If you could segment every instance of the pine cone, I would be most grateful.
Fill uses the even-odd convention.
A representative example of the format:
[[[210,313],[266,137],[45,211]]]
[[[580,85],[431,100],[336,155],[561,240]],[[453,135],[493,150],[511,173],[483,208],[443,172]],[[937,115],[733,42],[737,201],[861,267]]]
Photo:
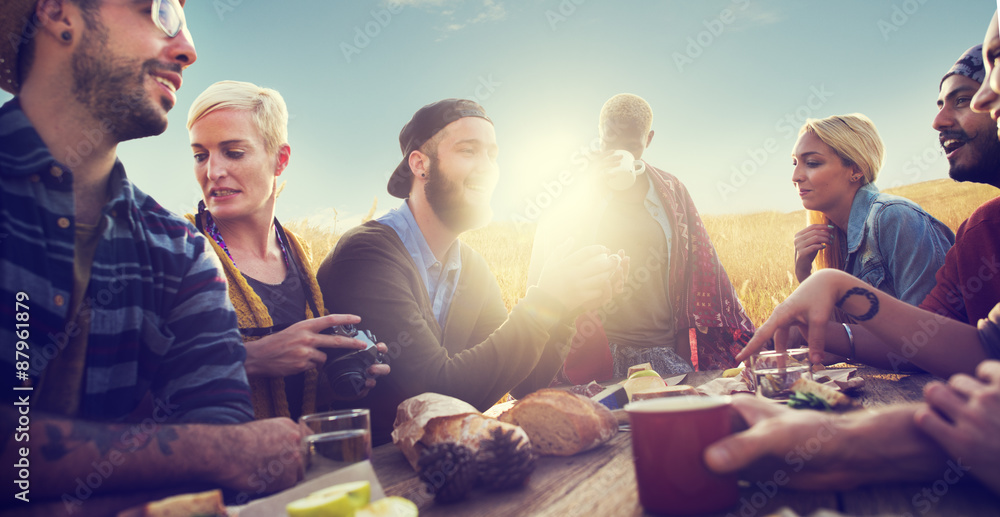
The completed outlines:
[[[418,463],[420,472],[419,477],[427,485],[429,492],[434,493],[436,502],[444,503],[462,500],[476,484],[478,474],[475,457],[468,447],[453,443],[440,443],[422,450]]]
[[[521,441],[514,436],[514,429],[505,431],[499,427],[492,430],[492,438],[481,442],[480,450],[477,456],[480,481],[488,488],[495,490],[509,489],[523,486],[534,469],[536,457],[533,453],[530,444],[526,444],[518,448]]]

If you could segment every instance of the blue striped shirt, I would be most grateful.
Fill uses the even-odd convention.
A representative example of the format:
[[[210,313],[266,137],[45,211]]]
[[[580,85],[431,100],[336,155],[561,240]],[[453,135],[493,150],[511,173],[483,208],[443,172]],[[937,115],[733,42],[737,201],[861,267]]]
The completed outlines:
[[[173,422],[235,423],[253,420],[244,365],[245,352],[218,259],[203,237],[192,225],[166,210],[131,184],[120,161],[116,161],[109,182],[111,200],[102,211],[103,225],[82,310],[90,310],[90,329],[78,418],[119,421],[133,411],[149,391]],[[0,351],[0,390],[8,401],[31,392],[11,390],[18,385],[36,382],[51,358],[66,346],[72,333],[79,331],[67,314],[73,285],[75,231],[73,177],[69,167],[56,161],[21,109],[17,97],[0,107]],[[24,371],[30,380],[18,379]]]

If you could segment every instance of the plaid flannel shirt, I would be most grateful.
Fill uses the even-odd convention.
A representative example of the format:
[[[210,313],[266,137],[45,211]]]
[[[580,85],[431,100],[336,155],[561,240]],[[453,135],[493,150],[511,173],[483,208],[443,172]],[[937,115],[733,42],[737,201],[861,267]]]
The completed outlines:
[[[203,237],[192,225],[166,210],[131,184],[120,161],[116,161],[110,177],[110,201],[102,211],[103,225],[82,310],[91,310],[84,376],[78,418],[119,421],[131,413],[149,391],[159,407],[167,408],[170,422],[242,423],[253,419],[244,364],[245,352],[218,259]],[[14,386],[36,381],[51,358],[65,347],[76,327],[67,314],[72,290],[75,236],[73,178],[70,168],[56,161],[14,98],[0,108],[0,351],[0,386],[5,400],[16,400]],[[16,342],[27,343],[29,381],[17,378],[24,369],[17,369]],[[16,328],[18,313],[27,313],[27,327]],[[27,328],[29,336],[24,341],[15,332]],[[21,306],[17,305],[18,293],[23,293]]]

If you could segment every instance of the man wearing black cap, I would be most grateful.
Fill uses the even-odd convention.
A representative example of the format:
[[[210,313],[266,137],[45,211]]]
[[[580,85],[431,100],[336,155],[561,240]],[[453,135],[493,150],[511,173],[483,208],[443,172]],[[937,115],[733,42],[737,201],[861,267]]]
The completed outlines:
[[[620,283],[623,265],[602,246],[590,246],[568,255],[568,243],[543,272],[537,287],[531,288],[508,316],[495,278],[480,255],[457,240],[460,234],[490,222],[490,198],[498,179],[497,146],[493,124],[481,106],[469,100],[448,99],[422,107],[403,128],[399,136],[403,159],[388,182],[388,193],[406,200],[398,210],[350,230],[320,265],[317,276],[329,311],[345,310],[362,317],[363,325],[388,345],[392,371],[360,403],[372,408],[372,427],[375,444],[388,441],[398,403],[409,397],[429,391],[457,397],[484,411],[510,390],[519,395],[547,386],[566,357],[571,318],[584,305],[597,303],[610,296],[612,275]]]
[[[0,413],[4,433],[0,462],[19,469],[12,493],[0,505],[23,505],[56,496],[55,509],[32,509],[42,516],[82,510],[79,515],[116,514],[115,503],[98,497],[113,491],[138,503],[158,493],[208,485],[265,493],[288,487],[298,479],[300,429],[289,419],[253,421],[243,360],[245,355],[217,257],[193,225],[168,212],[130,182],[116,153],[119,142],[163,133],[185,68],[197,59],[183,13],[183,0],[152,0],[122,3],[85,0],[6,0],[0,14],[0,87],[16,96],[0,108],[0,310],[6,321],[0,328],[3,403]],[[283,465],[281,473],[267,468],[271,463]]]

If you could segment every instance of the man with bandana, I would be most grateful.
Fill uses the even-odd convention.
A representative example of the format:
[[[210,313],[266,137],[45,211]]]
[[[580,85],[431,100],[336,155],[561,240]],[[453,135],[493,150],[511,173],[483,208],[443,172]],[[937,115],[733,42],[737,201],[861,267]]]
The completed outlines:
[[[945,264],[936,274],[937,284],[920,305],[920,307],[966,323],[973,323],[985,317],[1000,298],[1000,198],[994,198],[976,209],[958,229],[955,244],[947,254]],[[971,99],[985,79],[981,44],[968,50],[942,79],[938,101],[939,112],[933,122],[950,165],[950,175],[953,180],[985,183],[1000,188],[1000,141],[996,138],[997,124],[987,113],[976,113],[971,108]]]
[[[365,399],[349,404],[370,407],[374,444],[387,442],[399,402],[428,391],[457,397],[484,411],[509,391],[518,396],[549,385],[567,355],[572,321],[583,310],[597,306],[612,295],[612,284],[620,287],[627,262],[621,262],[603,246],[591,246],[572,251],[565,244],[545,267],[536,286],[530,288],[508,315],[496,280],[482,256],[458,240],[460,234],[490,222],[490,200],[500,174],[496,162],[498,151],[493,124],[481,106],[469,100],[447,99],[422,107],[403,128],[399,137],[403,158],[388,182],[388,193],[405,200],[401,207],[349,231],[320,265],[317,275],[327,309],[360,315],[364,326],[388,345],[392,373],[381,380]]]

